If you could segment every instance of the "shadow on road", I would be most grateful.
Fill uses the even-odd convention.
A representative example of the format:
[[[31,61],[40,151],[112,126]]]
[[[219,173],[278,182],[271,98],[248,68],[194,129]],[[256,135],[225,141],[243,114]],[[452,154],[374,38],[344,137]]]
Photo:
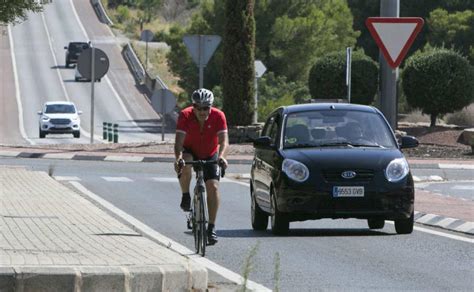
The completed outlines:
[[[239,238],[262,237],[328,237],[332,237],[365,236],[390,236],[397,235],[394,233],[387,233],[382,231],[378,231],[367,229],[290,229],[288,235],[284,236],[279,236],[272,234],[270,230],[264,231],[255,231],[251,229],[228,229],[226,230],[217,230],[218,236],[224,238]],[[193,234],[190,231],[189,234]]]

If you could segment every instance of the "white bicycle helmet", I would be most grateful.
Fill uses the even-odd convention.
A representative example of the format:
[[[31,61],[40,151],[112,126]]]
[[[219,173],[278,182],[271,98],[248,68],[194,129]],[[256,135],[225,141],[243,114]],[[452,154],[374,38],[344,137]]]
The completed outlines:
[[[195,90],[192,95],[192,103],[200,106],[212,106],[214,99],[214,97],[213,93],[209,90],[204,88],[200,88],[200,89]]]

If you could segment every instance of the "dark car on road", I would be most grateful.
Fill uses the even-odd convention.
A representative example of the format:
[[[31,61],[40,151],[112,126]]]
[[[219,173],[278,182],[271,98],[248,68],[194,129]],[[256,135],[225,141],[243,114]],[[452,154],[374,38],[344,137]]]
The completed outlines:
[[[383,229],[386,220],[393,220],[397,234],[408,234],[413,231],[414,219],[414,182],[407,162],[400,149],[405,148],[416,147],[418,142],[414,137],[404,136],[398,141],[390,126],[380,111],[373,107],[360,105],[337,103],[295,105],[279,108],[270,114],[263,128],[261,136],[254,141],[255,155],[252,163],[250,187],[251,197],[251,222],[254,230],[266,230],[270,216],[272,233],[281,235],[288,234],[290,222],[326,218],[350,218],[367,219],[369,229]]]
[[[65,67],[68,68],[70,64],[76,64],[78,60],[80,54],[85,50],[89,48],[90,48],[90,43],[86,42],[70,42],[69,45],[64,47],[65,50],[66,48],[65,59]]]

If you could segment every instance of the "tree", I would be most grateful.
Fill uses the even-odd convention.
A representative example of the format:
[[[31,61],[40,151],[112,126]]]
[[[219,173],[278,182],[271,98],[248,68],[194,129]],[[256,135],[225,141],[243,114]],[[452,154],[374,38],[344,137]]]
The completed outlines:
[[[461,12],[448,13],[445,9],[436,9],[430,13],[430,17],[427,21],[429,31],[428,40],[431,45],[439,47],[443,46],[448,48],[452,48],[461,52],[465,56],[467,56],[471,64],[474,64],[474,55],[471,55],[471,51],[474,50],[474,46],[473,42],[474,38],[474,11],[470,10],[466,10]]]
[[[346,76],[346,53],[342,51],[328,54],[318,59],[312,68],[309,75],[308,86],[312,97],[316,99],[344,99],[347,97]],[[361,51],[355,51],[352,56],[351,77],[351,103],[365,104],[368,105],[372,103],[378,87],[378,65],[371,58],[367,56]]]
[[[149,23],[154,16],[157,15],[158,12],[161,7],[162,1],[160,0],[138,0],[138,8],[142,10],[144,13],[144,22]]]
[[[257,20],[259,47],[259,53],[268,54],[262,58],[270,69],[278,75],[284,75],[291,81],[306,81],[311,64],[319,57],[326,53],[355,45],[359,32],[355,32],[352,28],[352,15],[345,0],[297,0],[289,2],[281,1],[270,1],[267,6],[259,4],[267,12],[260,14]],[[263,27],[259,27],[261,18],[264,18]]]
[[[0,23],[6,24],[13,23],[17,23],[23,21],[27,19],[27,14],[29,11],[34,12],[41,12],[43,8],[41,4],[40,4],[35,1],[2,1],[0,8]]]
[[[247,125],[251,124],[254,110],[254,80],[255,76],[254,59],[255,35],[255,21],[253,12],[254,4],[254,0],[227,0],[225,4],[225,32],[223,36],[222,82],[224,101],[224,111],[226,112],[227,120],[230,125]]]
[[[409,105],[421,109],[424,114],[429,114],[431,119],[431,127],[436,126],[436,119],[447,113],[451,113],[460,110],[474,101],[474,68],[467,60],[458,53],[452,50],[442,49],[432,49],[426,51],[417,53],[408,59],[401,75],[402,81],[402,87]]]

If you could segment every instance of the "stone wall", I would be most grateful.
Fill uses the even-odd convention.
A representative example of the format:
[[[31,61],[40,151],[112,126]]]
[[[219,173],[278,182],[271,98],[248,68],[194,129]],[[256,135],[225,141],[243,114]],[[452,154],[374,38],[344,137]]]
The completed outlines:
[[[258,123],[260,124],[255,124],[247,126],[237,126],[229,127],[228,131],[229,137],[229,141],[231,144],[242,143],[246,143],[251,142],[255,139],[259,137],[263,128],[263,123]]]

